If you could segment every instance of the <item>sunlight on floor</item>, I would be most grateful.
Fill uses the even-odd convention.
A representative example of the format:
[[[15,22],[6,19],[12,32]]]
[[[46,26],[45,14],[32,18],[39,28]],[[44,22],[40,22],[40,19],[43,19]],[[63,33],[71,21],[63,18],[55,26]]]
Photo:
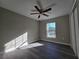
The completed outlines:
[[[12,40],[4,45],[5,47],[5,53],[13,51],[17,48],[21,46],[28,45],[27,39],[28,39],[27,35],[28,37],[28,33],[27,32],[22,35]],[[26,44],[23,44],[24,43]]]
[[[20,45],[19,49],[25,49],[37,47],[45,45],[37,42],[36,43],[31,43],[33,44],[24,43],[21,47]],[[7,52],[5,53],[11,52],[16,50],[18,48],[12,48],[4,51]]]
[[[15,50],[16,50],[16,48],[12,48],[4,51],[7,53]]]
[[[35,43],[33,43],[26,46],[27,45],[23,44],[26,45],[19,48],[22,49],[32,48],[40,46],[41,46],[45,45],[37,42]]]

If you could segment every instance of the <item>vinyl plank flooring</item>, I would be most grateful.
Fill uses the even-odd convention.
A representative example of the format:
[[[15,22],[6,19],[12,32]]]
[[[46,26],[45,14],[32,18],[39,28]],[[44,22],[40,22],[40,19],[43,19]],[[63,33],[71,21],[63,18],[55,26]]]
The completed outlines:
[[[64,45],[60,44],[52,43],[53,42],[41,41],[37,41],[41,44],[43,44],[43,46],[39,46],[31,48],[25,49],[18,49],[12,52],[11,52],[4,54],[3,59],[77,59],[75,56],[73,51],[71,47],[69,46]]]

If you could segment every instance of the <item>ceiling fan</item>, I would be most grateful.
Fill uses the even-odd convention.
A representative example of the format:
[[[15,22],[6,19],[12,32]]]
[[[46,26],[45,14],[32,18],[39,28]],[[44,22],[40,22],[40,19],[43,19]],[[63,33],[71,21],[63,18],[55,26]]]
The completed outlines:
[[[52,10],[51,6],[54,6],[56,4],[52,4],[48,6],[45,8],[43,8],[43,7],[40,0],[38,0],[36,1],[38,6],[35,5],[34,8],[36,9],[31,11],[34,11],[30,14],[33,15],[39,14],[38,15],[38,20],[42,14],[43,15],[47,17],[50,15],[46,14],[46,12],[48,12]]]

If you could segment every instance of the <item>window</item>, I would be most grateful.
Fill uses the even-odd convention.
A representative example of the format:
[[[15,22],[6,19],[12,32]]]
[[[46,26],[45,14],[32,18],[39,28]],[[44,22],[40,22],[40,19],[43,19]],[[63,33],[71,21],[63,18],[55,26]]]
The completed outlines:
[[[17,48],[20,47],[20,46],[23,42],[24,44],[21,47],[25,45],[28,45],[28,42],[27,42],[27,32],[20,36],[5,44],[5,52],[9,52],[15,50]],[[25,43],[24,43],[25,42]]]
[[[54,22],[52,23],[47,23],[47,37],[50,38],[56,38],[56,23]]]

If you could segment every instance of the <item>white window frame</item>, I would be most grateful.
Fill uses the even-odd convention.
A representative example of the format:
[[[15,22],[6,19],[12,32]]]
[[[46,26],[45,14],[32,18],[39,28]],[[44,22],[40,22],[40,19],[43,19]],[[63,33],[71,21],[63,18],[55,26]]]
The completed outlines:
[[[49,22],[51,23],[47,23],[46,25],[46,29],[47,35],[46,33],[47,38],[56,38],[56,22]],[[53,26],[54,28],[55,26],[54,30],[50,30],[52,32],[49,33],[49,27],[48,29],[49,24],[52,24]],[[53,35],[48,35],[51,33],[51,34],[54,33]],[[53,24],[54,24],[55,25],[53,25]]]

